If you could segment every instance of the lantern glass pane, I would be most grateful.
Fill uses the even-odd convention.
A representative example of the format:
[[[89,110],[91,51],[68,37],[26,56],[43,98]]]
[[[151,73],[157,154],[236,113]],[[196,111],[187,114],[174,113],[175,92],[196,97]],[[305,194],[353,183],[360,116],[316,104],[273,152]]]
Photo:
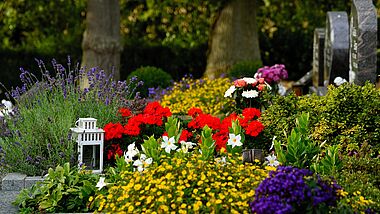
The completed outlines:
[[[100,145],[83,145],[83,162],[85,165],[87,170],[99,170],[100,168]]]

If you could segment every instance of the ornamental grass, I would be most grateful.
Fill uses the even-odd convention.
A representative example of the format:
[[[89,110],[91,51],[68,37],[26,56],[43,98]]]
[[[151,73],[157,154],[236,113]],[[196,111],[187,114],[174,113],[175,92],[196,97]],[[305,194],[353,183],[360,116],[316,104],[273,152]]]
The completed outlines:
[[[200,160],[199,155],[194,155],[184,158],[162,158],[161,164],[150,168],[142,173],[137,171],[133,172],[125,171],[121,173],[121,180],[114,182],[114,185],[108,186],[108,190],[104,190],[98,195],[94,199],[90,198],[90,204],[98,208],[97,212],[114,213],[227,213],[250,213],[249,203],[253,198],[255,194],[255,189],[267,176],[269,171],[274,170],[272,167],[263,167],[250,164],[241,164],[241,158],[218,158],[207,161]]]
[[[193,79],[188,77],[184,77],[180,82],[175,82],[173,88],[167,91],[167,94],[162,97],[161,102],[162,107],[169,107],[173,114],[179,114],[186,115],[189,109],[196,107],[201,109],[205,113],[214,115],[218,115],[227,113],[231,111],[234,106],[233,101],[228,99],[224,98],[224,92],[230,87],[231,81],[227,78],[219,78],[214,80],[206,79]]]

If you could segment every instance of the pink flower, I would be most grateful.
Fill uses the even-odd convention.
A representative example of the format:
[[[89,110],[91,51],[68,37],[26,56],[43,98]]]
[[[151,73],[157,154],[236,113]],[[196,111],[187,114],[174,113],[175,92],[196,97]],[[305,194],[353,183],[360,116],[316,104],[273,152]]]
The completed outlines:
[[[239,80],[235,80],[234,83],[235,87],[243,87],[247,85],[246,81],[242,79],[237,79]]]

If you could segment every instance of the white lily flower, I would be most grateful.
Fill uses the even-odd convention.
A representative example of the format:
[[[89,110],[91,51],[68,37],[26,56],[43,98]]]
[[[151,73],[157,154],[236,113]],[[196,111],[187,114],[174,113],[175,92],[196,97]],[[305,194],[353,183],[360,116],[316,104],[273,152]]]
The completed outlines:
[[[244,91],[242,92],[242,96],[248,98],[253,98],[258,97],[259,94],[258,91],[254,90],[250,90],[248,91]]]
[[[105,186],[109,183],[106,183],[105,181],[105,177],[100,177],[98,183],[97,182],[96,187],[100,190]]]
[[[139,151],[135,146],[135,142],[129,145],[128,146],[128,150],[124,152],[124,157],[126,162],[128,163],[132,161],[133,157],[137,155],[138,153],[139,155]]]
[[[170,154],[171,150],[176,150],[177,148],[176,144],[175,146],[175,141],[174,137],[171,137],[170,140],[167,136],[163,136],[163,140],[161,144],[161,148],[164,148],[166,152]]]
[[[145,170],[147,166],[150,166],[148,165],[152,164],[153,160],[152,158],[147,158],[145,154],[141,154],[140,159],[136,160],[133,164],[133,166],[137,166],[138,171],[141,172]]]
[[[266,163],[270,166],[274,166],[275,167],[279,166],[280,162],[278,160],[277,162],[277,157],[273,154],[266,157],[266,158],[268,162]]]
[[[196,145],[197,144],[190,142],[182,141],[180,142],[181,146],[181,148],[177,151],[182,151],[184,153],[188,153],[188,150],[194,148],[192,147]]]
[[[241,141],[241,137],[240,134],[236,135],[231,133],[230,132],[228,141],[227,145],[231,145],[233,149],[236,146],[241,146],[243,145]]]
[[[234,92],[236,91],[236,87],[234,85],[232,86],[225,92],[224,97],[231,97]]]

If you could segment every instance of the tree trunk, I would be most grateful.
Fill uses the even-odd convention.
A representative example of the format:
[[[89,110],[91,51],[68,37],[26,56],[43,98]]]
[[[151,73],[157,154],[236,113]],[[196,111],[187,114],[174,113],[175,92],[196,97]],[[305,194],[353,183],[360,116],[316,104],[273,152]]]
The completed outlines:
[[[257,25],[256,20],[256,12],[257,8],[256,4],[256,0],[231,0],[221,11],[212,29],[211,38],[209,45],[209,50],[206,69],[205,76],[211,79],[218,78],[221,74],[226,72],[231,66],[240,61],[252,61],[261,60],[260,54]]]
[[[82,45],[83,55],[81,67],[91,68],[98,67],[106,72],[107,75],[113,74],[113,78],[116,80],[120,80],[120,53],[122,49],[120,38],[120,6],[118,0],[87,0],[86,29],[83,35]],[[81,87],[83,88],[88,87],[88,79],[84,78],[81,82]]]

